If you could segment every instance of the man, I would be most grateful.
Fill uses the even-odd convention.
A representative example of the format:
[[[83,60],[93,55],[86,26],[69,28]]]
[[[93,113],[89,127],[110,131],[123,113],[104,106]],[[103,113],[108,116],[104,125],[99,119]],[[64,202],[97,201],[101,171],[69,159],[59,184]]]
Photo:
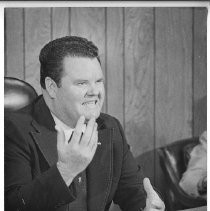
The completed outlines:
[[[40,81],[43,94],[32,104],[18,112],[7,116],[5,123],[5,187],[6,191],[5,198],[6,210],[51,211],[55,210],[64,211],[99,211],[108,210],[112,201],[118,204],[124,211],[151,210],[164,210],[164,204],[153,189],[148,179],[144,179],[144,185],[140,168],[136,164],[127,144],[122,128],[118,120],[106,114],[100,114],[104,99],[104,81],[97,49],[95,45],[84,38],[68,36],[50,42],[40,51],[41,75]]]

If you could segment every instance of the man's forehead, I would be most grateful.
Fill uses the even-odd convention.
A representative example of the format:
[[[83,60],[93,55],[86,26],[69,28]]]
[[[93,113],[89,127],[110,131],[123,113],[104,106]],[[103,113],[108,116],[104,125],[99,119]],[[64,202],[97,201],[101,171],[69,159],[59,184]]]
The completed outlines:
[[[67,56],[69,57],[65,57],[63,61],[63,76],[67,75],[72,77],[76,78],[87,77],[92,76],[92,74],[93,74],[98,77],[103,77],[101,66],[97,58],[79,57],[73,57]]]
[[[73,65],[76,66],[84,64],[95,65],[100,66],[100,64],[97,58],[96,57],[92,58],[86,57],[80,57],[74,56],[76,57],[70,56],[66,56],[65,58],[64,56],[63,63],[64,65],[73,66]]]

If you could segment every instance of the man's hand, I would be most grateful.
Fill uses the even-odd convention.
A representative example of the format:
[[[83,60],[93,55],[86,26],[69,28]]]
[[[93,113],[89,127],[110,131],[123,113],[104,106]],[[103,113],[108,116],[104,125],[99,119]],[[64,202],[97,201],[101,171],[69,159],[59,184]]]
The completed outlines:
[[[84,126],[85,118],[84,116],[81,116],[78,121],[74,131],[74,133],[72,137],[70,142],[66,141],[65,142],[65,137],[64,133],[60,128],[56,126],[55,128],[57,131],[57,141],[58,161],[57,166],[63,178],[67,185],[71,185],[70,184],[76,175],[77,175],[81,172],[86,169],[86,168],[92,160],[93,157],[96,151],[98,138],[97,123],[95,122],[95,118],[91,118],[88,123],[86,129],[84,133],[82,133],[83,131],[82,130]]]
[[[158,195],[153,188],[151,184],[149,179],[148,178],[144,178],[143,182],[144,188],[147,194],[146,204],[146,208],[145,206],[144,211],[156,211],[154,210],[159,211],[157,210],[163,211],[165,210],[165,206],[163,202],[159,197]]]

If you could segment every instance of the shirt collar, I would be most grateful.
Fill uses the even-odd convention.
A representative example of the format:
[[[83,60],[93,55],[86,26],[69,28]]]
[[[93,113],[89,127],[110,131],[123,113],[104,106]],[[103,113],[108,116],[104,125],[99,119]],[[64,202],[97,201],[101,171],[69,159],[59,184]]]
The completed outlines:
[[[63,131],[65,135],[65,139],[68,140],[69,140],[69,139],[71,135],[74,130],[75,129],[73,129],[67,125],[59,119],[57,118],[59,117],[54,116],[56,115],[51,112],[53,118],[55,122],[55,125],[58,125]]]

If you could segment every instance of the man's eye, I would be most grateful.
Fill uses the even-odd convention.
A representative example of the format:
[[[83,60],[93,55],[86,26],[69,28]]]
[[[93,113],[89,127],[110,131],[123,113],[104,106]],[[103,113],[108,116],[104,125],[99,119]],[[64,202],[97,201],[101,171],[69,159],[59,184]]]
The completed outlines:
[[[86,82],[78,82],[77,85],[82,86],[82,85],[86,85]]]
[[[104,82],[103,79],[99,79],[101,80],[98,80],[95,82],[99,83],[103,83]]]

